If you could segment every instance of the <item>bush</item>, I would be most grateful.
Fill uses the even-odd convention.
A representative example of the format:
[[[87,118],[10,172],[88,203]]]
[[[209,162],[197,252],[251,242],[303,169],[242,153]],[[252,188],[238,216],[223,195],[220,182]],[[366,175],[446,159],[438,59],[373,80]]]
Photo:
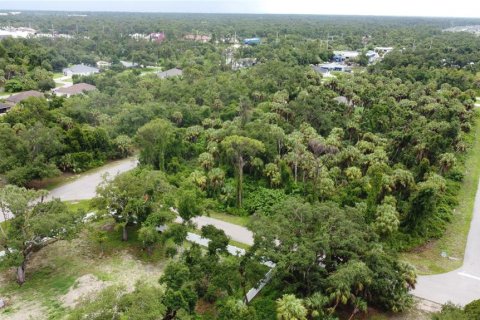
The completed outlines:
[[[61,158],[60,162],[60,166],[63,171],[70,171],[76,173],[82,172],[94,167],[101,165],[103,161],[100,160],[91,153],[87,152],[78,152],[66,154]]]
[[[283,201],[287,197],[284,191],[280,189],[270,189],[261,187],[248,193],[245,199],[244,204],[244,209],[250,214],[256,213],[264,215],[272,215],[273,213],[271,209],[276,204]]]

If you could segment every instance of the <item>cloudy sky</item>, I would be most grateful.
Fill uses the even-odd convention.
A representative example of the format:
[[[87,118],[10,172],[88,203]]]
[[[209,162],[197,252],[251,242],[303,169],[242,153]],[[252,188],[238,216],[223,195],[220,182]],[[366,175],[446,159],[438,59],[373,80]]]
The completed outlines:
[[[185,1],[159,0],[141,0],[137,1],[125,0],[70,0],[54,1],[50,0],[44,1],[20,0],[0,0],[0,9],[11,10],[60,10],[83,11],[124,11],[147,12],[164,12],[237,13],[322,14],[357,15],[421,16],[452,17],[480,17],[480,0],[457,0],[453,1],[433,0],[344,0],[340,1],[324,0],[249,0],[242,1],[236,0],[231,1],[225,0],[189,0]]]

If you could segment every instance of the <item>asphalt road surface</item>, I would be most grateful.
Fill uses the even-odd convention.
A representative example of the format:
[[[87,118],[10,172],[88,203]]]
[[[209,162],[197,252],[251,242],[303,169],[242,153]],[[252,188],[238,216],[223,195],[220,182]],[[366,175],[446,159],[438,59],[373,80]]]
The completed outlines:
[[[209,225],[213,225],[217,228],[223,230],[227,236],[229,236],[233,240],[245,244],[249,245],[253,245],[253,234],[251,231],[244,227],[216,219],[205,216],[200,216],[192,219],[192,221],[199,230],[204,226]],[[182,219],[178,216],[176,222],[181,223]]]
[[[51,190],[45,199],[48,200],[55,198],[61,199],[63,201],[70,201],[90,199],[96,197],[96,187],[102,182],[105,175],[110,179],[118,174],[132,169],[136,167],[138,163],[137,158],[129,158],[110,163],[89,173],[85,174],[74,180],[56,188]],[[4,215],[0,213],[0,222],[3,222],[5,219]],[[11,218],[7,212],[7,219]]]
[[[50,192],[46,198],[46,200],[57,198],[63,201],[72,201],[90,199],[96,197],[96,188],[103,180],[104,175],[107,174],[110,179],[116,175],[130,170],[136,167],[138,163],[137,159],[133,158],[129,158],[111,163],[96,170],[94,172],[83,175],[77,179],[52,190]],[[246,228],[233,224],[205,216],[202,216],[192,219],[199,229],[203,226],[211,224],[218,228],[223,230],[232,240],[249,245],[253,245],[253,235],[251,231]],[[4,220],[3,215],[0,214],[0,222]]]
[[[119,174],[130,170],[136,167],[138,162],[136,158],[129,158],[122,160],[113,162],[96,170],[92,173],[86,174],[75,180],[52,190],[50,192],[46,199],[58,198],[64,201],[70,201],[90,199],[96,197],[96,187],[102,182],[105,175],[110,179]]]
[[[480,181],[475,199],[473,216],[468,236],[463,265],[462,267],[454,271],[438,275],[424,276],[419,276],[416,289],[411,293],[418,297],[442,304],[449,302],[464,306],[472,301],[480,298]]]

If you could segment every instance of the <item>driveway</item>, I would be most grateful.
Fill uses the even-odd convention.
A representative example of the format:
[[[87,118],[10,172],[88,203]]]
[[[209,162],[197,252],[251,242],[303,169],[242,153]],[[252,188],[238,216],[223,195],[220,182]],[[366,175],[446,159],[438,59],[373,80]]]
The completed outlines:
[[[463,265],[462,267],[454,271],[443,274],[427,276],[419,276],[416,288],[411,294],[421,298],[442,304],[449,302],[464,306],[472,301],[480,298],[480,180],[477,189],[475,200],[473,216],[468,236]]]

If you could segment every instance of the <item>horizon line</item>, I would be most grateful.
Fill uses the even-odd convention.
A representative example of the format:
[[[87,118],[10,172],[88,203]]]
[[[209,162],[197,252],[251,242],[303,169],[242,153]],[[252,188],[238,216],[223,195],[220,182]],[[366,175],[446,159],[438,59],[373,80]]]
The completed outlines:
[[[32,10],[14,9],[6,9],[0,8],[0,12],[5,11],[9,12],[32,13],[38,12],[67,13],[113,13],[120,13],[143,14],[147,13],[154,14],[187,14],[200,15],[204,14],[215,15],[250,15],[295,16],[328,16],[351,17],[374,17],[397,18],[418,18],[441,19],[476,19],[480,20],[480,16],[476,17],[462,16],[428,16],[406,15],[393,15],[371,14],[347,14],[325,13],[280,13],[258,12],[199,12],[177,11],[157,11],[153,10],[145,11],[122,11],[88,10],[61,10],[39,9]]]

